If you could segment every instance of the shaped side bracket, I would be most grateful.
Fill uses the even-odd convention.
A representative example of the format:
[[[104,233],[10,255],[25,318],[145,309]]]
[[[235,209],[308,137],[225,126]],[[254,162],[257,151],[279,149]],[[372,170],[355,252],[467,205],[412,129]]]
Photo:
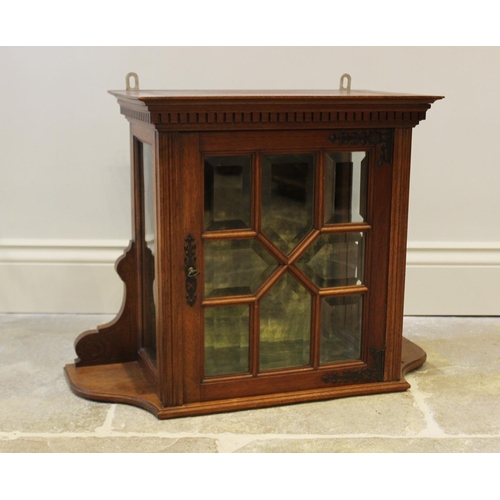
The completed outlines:
[[[120,311],[115,319],[109,323],[99,326],[94,330],[86,331],[79,335],[75,341],[75,350],[78,357],[75,361],[76,367],[135,361],[138,357],[139,342],[138,305],[137,249],[135,242],[131,241],[123,256],[118,259],[115,265],[115,269],[125,285],[124,298]]]

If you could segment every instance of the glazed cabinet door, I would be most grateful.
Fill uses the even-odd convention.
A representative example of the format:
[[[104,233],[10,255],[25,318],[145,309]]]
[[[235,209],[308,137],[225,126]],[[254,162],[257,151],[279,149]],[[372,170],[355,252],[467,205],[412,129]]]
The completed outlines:
[[[182,333],[184,402],[206,401],[293,391],[310,390],[383,380],[387,287],[388,237],[390,210],[391,164],[381,160],[384,144],[339,140],[339,132],[321,130],[282,132],[217,132],[179,135],[177,189],[183,189],[174,239],[177,253],[182,248],[182,301],[177,301],[175,330]]]

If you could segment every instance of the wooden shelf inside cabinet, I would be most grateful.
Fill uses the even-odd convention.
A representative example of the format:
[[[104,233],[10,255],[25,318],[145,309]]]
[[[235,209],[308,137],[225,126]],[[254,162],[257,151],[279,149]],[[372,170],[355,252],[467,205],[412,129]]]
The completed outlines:
[[[115,321],[80,335],[74,343],[78,358],[64,369],[69,385],[76,394],[89,399],[137,405],[163,419],[409,389],[403,374],[425,362],[425,352],[402,337],[403,303],[412,128],[423,120],[432,103],[442,97],[360,91],[112,91],[130,125],[133,204],[132,216],[133,240],[115,267],[125,286],[124,303]]]

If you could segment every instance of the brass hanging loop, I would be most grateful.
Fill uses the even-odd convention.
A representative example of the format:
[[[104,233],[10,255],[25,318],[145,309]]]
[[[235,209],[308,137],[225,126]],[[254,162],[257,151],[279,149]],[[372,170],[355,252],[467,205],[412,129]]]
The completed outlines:
[[[138,91],[139,89],[139,80],[138,75],[134,72],[129,72],[126,76],[126,90],[129,91],[129,90]],[[134,87],[131,86],[130,81],[131,77],[133,77],[135,83]]]
[[[340,81],[340,85],[339,90],[344,91],[348,91],[348,93],[351,89],[351,76],[346,73],[341,76]],[[348,81],[347,82],[347,83],[344,82]]]

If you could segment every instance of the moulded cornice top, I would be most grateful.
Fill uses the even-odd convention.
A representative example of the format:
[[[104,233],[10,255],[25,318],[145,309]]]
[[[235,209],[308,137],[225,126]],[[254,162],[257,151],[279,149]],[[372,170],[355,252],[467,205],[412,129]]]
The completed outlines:
[[[443,97],[423,95],[357,90],[127,90],[123,91],[108,91],[117,98],[123,114],[131,121],[153,124],[159,130],[226,130],[336,128],[345,127],[357,128],[364,127],[391,127],[414,126],[423,120],[432,103]]]
[[[295,90],[290,90],[127,90],[110,90],[109,93],[120,99],[126,99],[151,103],[158,101],[164,102],[181,100],[185,101],[210,100],[217,102],[231,101],[237,99],[252,101],[257,100],[275,100],[289,99],[296,100],[300,99],[311,100],[346,102],[351,100],[372,101],[400,101],[426,103],[430,104],[437,100],[442,99],[442,96],[434,96],[404,93],[399,93],[364,90]]]

